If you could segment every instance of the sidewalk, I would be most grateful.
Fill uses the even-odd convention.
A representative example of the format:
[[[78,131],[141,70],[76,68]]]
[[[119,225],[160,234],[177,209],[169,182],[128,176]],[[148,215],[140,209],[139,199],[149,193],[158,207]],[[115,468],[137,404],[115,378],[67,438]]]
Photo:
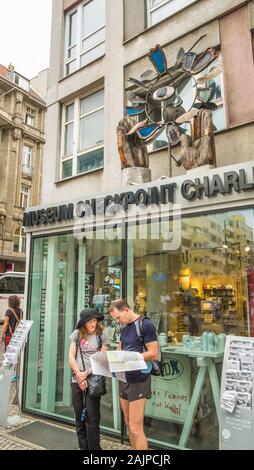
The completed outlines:
[[[51,427],[56,436],[59,431],[65,430],[74,434],[75,436],[75,432],[73,427],[68,427],[51,423],[49,421],[34,419],[29,416],[22,414],[23,420],[22,424],[15,426],[9,426],[6,428],[0,427],[0,450],[49,450],[45,448],[27,441],[16,436],[15,432],[26,428],[29,424],[36,423],[42,423],[46,425]],[[123,445],[118,440],[114,440],[102,437],[101,440],[101,444],[102,450],[128,450],[131,448],[129,446]],[[10,405],[9,410],[9,416],[13,416],[19,414],[17,405]]]
[[[47,450],[47,448],[38,445],[16,436],[15,433],[23,429],[25,430],[28,425],[35,423],[47,426],[51,426],[52,433],[54,433],[57,439],[57,434],[65,431],[71,434],[74,440],[76,434],[74,428],[70,426],[57,425],[42,419],[35,419],[22,413],[23,420],[21,425],[15,426],[9,426],[6,428],[0,427],[0,450]],[[119,440],[114,440],[102,437],[101,440],[101,446],[103,450],[127,450],[131,447],[121,444]],[[11,387],[10,400],[8,415],[9,417],[19,415],[18,407],[16,404],[16,396],[15,383],[13,383]],[[0,367],[2,363],[3,347],[4,345],[0,344]],[[1,334],[1,327],[0,325],[0,336]]]

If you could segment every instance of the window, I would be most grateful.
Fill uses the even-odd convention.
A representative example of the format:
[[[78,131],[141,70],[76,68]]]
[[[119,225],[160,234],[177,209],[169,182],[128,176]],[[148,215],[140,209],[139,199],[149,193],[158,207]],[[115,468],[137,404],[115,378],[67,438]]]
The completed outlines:
[[[196,1],[197,0],[147,0],[148,24],[149,27],[157,23],[170,16]]]
[[[28,107],[26,110],[26,114],[25,123],[31,126],[34,126],[35,120],[35,110],[32,109]]]
[[[20,207],[27,208],[29,204],[29,187],[25,185],[22,184],[21,186],[20,199]]]
[[[63,159],[62,166],[62,179],[70,177],[76,174],[84,173],[90,171],[103,167],[104,149],[104,91],[101,90],[86,97],[78,98],[73,102],[66,106],[63,113],[64,117],[63,128],[64,126],[64,134],[62,138],[62,146],[63,150],[62,155]]]
[[[214,96],[212,101],[217,105],[217,109],[213,113],[213,117],[214,131],[218,131],[226,128],[226,119],[224,105],[223,82],[223,71],[218,76],[204,84],[205,88],[210,86],[214,87]],[[222,60],[221,54],[218,59],[211,64],[203,71],[201,75],[204,75],[214,67],[217,67]]]
[[[154,321],[159,334],[163,333],[170,336],[170,346],[183,342],[186,335],[190,335],[190,349],[195,350],[197,345],[192,342],[194,336],[199,342],[204,331],[209,331],[215,333],[214,340],[220,333],[241,336],[253,336],[252,306],[254,270],[253,272],[254,240],[253,209],[241,209],[233,212],[224,212],[186,217],[185,222],[191,227],[198,225],[201,229],[209,227],[211,221],[216,221],[215,227],[217,239],[232,216],[236,215],[244,226],[244,234],[250,234],[251,241],[249,255],[246,256],[245,245],[241,243],[238,255],[230,262],[222,243],[218,247],[218,254],[214,255],[209,244],[201,251],[196,251],[191,229],[189,233],[190,248],[183,251],[183,240],[178,249],[163,248],[166,235],[153,239],[154,229],[151,221],[151,227],[145,222],[145,236],[143,240],[136,237],[136,227],[128,227],[127,256],[127,298],[137,314],[146,315]],[[186,377],[184,403],[180,397],[180,384],[167,378],[163,385],[163,379],[152,378],[152,398],[147,402],[146,411],[145,429],[147,437],[169,446],[172,443],[178,443],[183,429],[180,425],[172,430],[172,422],[185,423],[191,395],[188,391],[192,386],[193,375],[198,373],[197,361],[186,363],[186,367],[193,368]],[[202,392],[194,426],[202,422],[202,435],[191,434],[187,447],[193,449],[210,448],[217,449],[219,441],[218,436],[219,431],[211,385],[208,380]],[[164,363],[172,364],[172,349],[165,347],[163,355]],[[181,400],[179,415],[173,412]],[[176,355],[173,359],[182,361],[184,356]],[[162,397],[162,390],[170,390],[169,394]],[[170,221],[167,233],[174,229]],[[218,362],[218,379],[222,375]],[[233,235],[236,239],[237,228]],[[171,378],[177,374],[172,372]],[[197,348],[202,349],[201,343]]]
[[[74,71],[77,67],[77,15],[77,11],[67,17],[67,40],[66,61],[67,59],[66,66],[66,75],[68,75]]]
[[[24,227],[19,227],[15,232],[14,236],[13,251],[19,253],[25,253],[26,249],[26,236],[24,231]]]
[[[226,118],[224,104],[223,77],[223,71],[218,76],[202,85],[199,85],[199,89],[201,86],[206,87],[214,87],[214,95],[211,101],[217,105],[217,109],[212,112],[213,116],[213,120],[214,132],[219,131],[226,128]],[[158,150],[159,149],[168,146],[168,141],[166,133],[166,129],[164,129],[162,133],[148,146],[148,151]],[[199,77],[206,75],[212,68],[219,66],[222,61],[222,58],[220,54],[217,60],[208,66],[200,75],[196,75],[195,77],[196,81]],[[195,97],[194,93],[195,87],[191,86],[191,87],[187,89],[186,98],[188,100],[192,92],[193,94],[192,98],[189,100],[191,104]],[[190,135],[191,133],[191,127],[189,123],[185,123],[180,126],[181,131],[185,132]],[[142,120],[144,116],[140,116],[140,120]],[[194,86],[194,79],[193,84]]]
[[[77,8],[66,15],[66,37],[65,60],[65,75],[68,75],[95,60],[105,54],[105,0],[92,0],[88,2],[82,2]]]
[[[23,165],[28,168],[29,167],[31,167],[32,152],[32,148],[29,146],[25,145],[23,149]]]
[[[16,295],[20,294],[24,294],[25,280],[25,278],[19,277],[21,278],[15,277],[10,273],[10,275],[3,277],[0,282],[0,293],[11,294],[16,294]]]
[[[64,151],[64,156],[72,155],[73,153],[73,148],[74,128],[74,103],[72,103],[65,108],[65,130]]]
[[[69,337],[73,330],[80,312],[84,308],[94,308],[105,313],[105,320],[110,340],[117,339],[121,328],[106,314],[111,301],[121,297],[122,273],[121,240],[114,241],[103,239],[103,232],[98,231],[98,239],[87,240],[85,244],[79,242],[73,234],[36,238],[32,257],[31,292],[29,307],[29,319],[34,320],[34,327],[29,335],[28,358],[28,368],[25,397],[25,405],[28,409],[54,416],[62,416],[73,423],[73,409],[70,389],[71,371],[68,365],[67,353],[69,348]],[[117,430],[118,423],[114,419],[112,404],[116,385],[111,379],[107,379],[107,396],[101,398],[101,426]],[[49,335],[54,342],[54,347],[46,339]],[[103,296],[103,304],[98,300]],[[115,407],[119,408],[118,400]],[[38,340],[34,341],[37,335]]]
[[[14,73],[14,78],[13,80],[16,85],[28,92],[30,91],[30,84],[28,80],[21,76],[16,73]]]

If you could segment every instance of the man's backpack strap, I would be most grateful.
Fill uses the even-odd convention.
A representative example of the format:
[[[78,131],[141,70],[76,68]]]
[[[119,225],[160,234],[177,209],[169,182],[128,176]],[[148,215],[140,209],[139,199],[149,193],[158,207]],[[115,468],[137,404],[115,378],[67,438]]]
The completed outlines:
[[[142,330],[143,318],[141,318],[137,319],[134,323],[135,323],[135,326],[137,334],[138,339],[139,339],[143,346],[144,350],[146,350],[146,349],[142,333]]]
[[[144,351],[148,350],[146,348],[146,347],[142,333],[142,328],[143,322],[145,317],[141,317],[143,318],[140,318],[135,321],[135,325],[138,339],[140,340],[143,345]],[[158,338],[158,334],[157,336],[157,340],[159,345],[159,356],[158,358],[159,362],[162,358],[162,355],[160,346]]]

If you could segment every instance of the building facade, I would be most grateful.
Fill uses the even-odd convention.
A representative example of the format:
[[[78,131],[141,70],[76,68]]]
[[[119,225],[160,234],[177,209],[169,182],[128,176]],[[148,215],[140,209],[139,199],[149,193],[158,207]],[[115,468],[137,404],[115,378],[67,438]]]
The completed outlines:
[[[126,297],[137,312],[153,317],[159,334],[166,333],[172,342],[164,347],[166,377],[153,379],[153,397],[146,409],[145,429],[152,445],[165,447],[217,449],[219,444],[219,385],[223,353],[219,350],[201,352],[202,333],[210,331],[215,342],[220,335],[254,336],[252,296],[254,281],[253,267],[254,185],[253,176],[254,132],[254,76],[253,53],[254,2],[235,0],[219,2],[215,0],[112,0],[68,1],[54,0],[53,7],[51,57],[48,86],[47,139],[43,173],[41,205],[26,212],[25,221],[30,257],[27,285],[27,317],[34,320],[24,365],[23,409],[73,423],[69,382],[71,377],[68,362],[69,337],[84,306],[96,305],[96,294],[103,295],[102,309],[106,316],[106,323],[114,348],[120,332],[106,313],[111,300],[120,296]],[[141,73],[150,68],[147,53],[157,44],[162,45],[170,65],[173,65],[180,47],[188,50],[201,36],[205,36],[195,49],[198,53],[212,45],[216,48],[221,72],[214,80],[216,109],[213,113],[216,147],[216,168],[198,168],[187,173],[169,160],[168,142],[164,132],[148,146],[152,181],[139,186],[122,187],[121,166],[117,149],[116,128],[134,85],[128,81],[129,76],[140,80]],[[117,381],[108,380],[108,394],[102,401],[102,430],[120,436],[121,420],[117,391]],[[177,348],[189,334],[193,347],[188,353]],[[180,145],[173,149],[174,158],[178,158],[181,151]],[[110,212],[112,203],[119,205],[116,213]],[[207,367],[207,377],[203,374],[202,367]]]
[[[1,159],[0,182],[0,206],[1,219],[0,230],[0,272],[11,271],[25,271],[26,247],[26,237],[23,226],[23,213],[26,208],[40,203],[41,183],[41,171],[43,152],[43,147],[45,143],[45,118],[46,108],[44,99],[31,85],[27,79],[16,72],[11,65],[8,69],[0,64],[0,155]]]

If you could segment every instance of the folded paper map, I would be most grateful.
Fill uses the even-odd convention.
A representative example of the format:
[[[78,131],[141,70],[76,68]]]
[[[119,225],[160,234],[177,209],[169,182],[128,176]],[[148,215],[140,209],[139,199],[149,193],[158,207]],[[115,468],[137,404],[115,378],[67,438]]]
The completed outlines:
[[[91,363],[93,374],[102,375],[108,377],[114,377],[122,381],[126,382],[125,376],[125,372],[133,371],[138,370],[143,370],[147,369],[147,365],[143,358],[142,354],[137,352],[119,351],[109,351],[107,352],[97,352],[91,356]]]

